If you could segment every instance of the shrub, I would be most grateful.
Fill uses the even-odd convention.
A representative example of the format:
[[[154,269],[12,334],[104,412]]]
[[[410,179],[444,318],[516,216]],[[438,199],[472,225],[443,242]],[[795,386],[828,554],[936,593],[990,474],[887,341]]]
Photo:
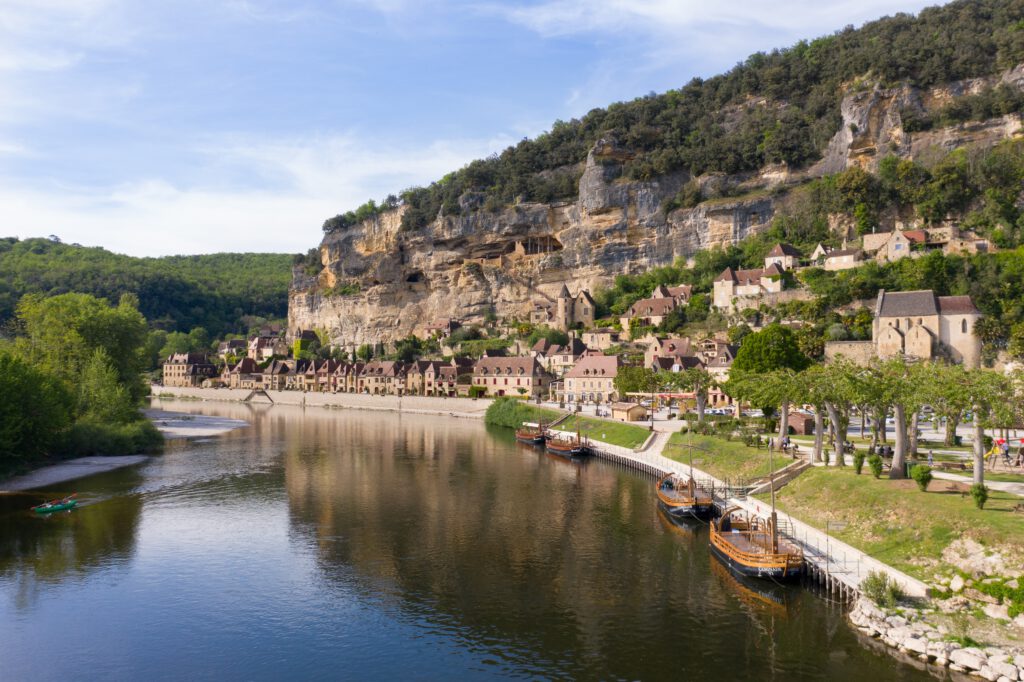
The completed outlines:
[[[873,476],[877,479],[881,477],[883,466],[883,460],[878,454],[872,454],[867,460],[868,464]]]
[[[470,398],[477,398],[485,396],[487,391],[486,387],[482,386],[470,386],[468,394]]]
[[[982,509],[987,501],[989,494],[987,487],[980,483],[976,483],[970,487],[970,493],[977,508]]]
[[[826,467],[830,465],[830,453],[828,447],[823,450],[822,456],[823,462]]]
[[[76,423],[63,435],[60,451],[62,455],[73,456],[106,455],[118,455],[159,452],[163,445],[163,437],[152,423],[144,419],[122,424],[103,423],[85,419]]]
[[[920,465],[914,465],[910,470],[910,476],[915,481],[922,492],[926,491],[928,486],[933,478],[931,466]]]
[[[861,583],[861,589],[864,595],[877,604],[886,608],[894,608],[904,596],[903,592],[897,583],[884,573],[871,571]]]
[[[527,404],[524,400],[507,396],[497,398],[488,408],[485,415],[485,423],[513,428],[519,428],[523,422],[538,422],[542,421],[551,422],[556,413]]]
[[[865,455],[863,451],[859,450],[855,450],[853,456],[853,463],[855,472],[857,475],[861,475],[863,467],[865,460]]]

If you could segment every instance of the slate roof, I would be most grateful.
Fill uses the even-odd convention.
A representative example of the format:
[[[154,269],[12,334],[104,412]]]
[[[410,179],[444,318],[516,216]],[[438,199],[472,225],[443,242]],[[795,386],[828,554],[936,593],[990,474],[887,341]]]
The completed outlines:
[[[876,317],[895,317],[930,316],[938,314],[938,306],[934,292],[929,290],[902,292],[887,292],[883,290],[878,293],[878,300],[876,306]]]
[[[788,244],[779,243],[768,253],[768,257],[776,257],[785,256],[800,257],[801,253],[794,247]]]
[[[945,296],[943,297],[938,297],[939,310],[941,314],[945,315],[968,314],[981,314],[969,296]]]

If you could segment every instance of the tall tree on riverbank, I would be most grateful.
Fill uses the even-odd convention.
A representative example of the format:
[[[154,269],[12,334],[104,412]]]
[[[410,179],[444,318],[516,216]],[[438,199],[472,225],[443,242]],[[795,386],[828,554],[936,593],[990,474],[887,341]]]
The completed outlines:
[[[778,406],[780,410],[779,437],[784,437],[788,429],[788,416],[790,403],[800,395],[797,387],[781,385],[783,381],[792,382],[796,373],[806,369],[811,363],[810,359],[801,352],[796,335],[788,328],[778,324],[771,324],[759,332],[748,335],[744,340],[730,371],[740,377],[738,382],[729,381],[743,394],[756,396],[763,406]],[[762,387],[757,384],[757,376],[767,377],[772,375]]]
[[[51,445],[60,438],[71,422],[73,399],[63,385],[52,376],[35,368],[6,349],[0,348],[0,470],[8,468],[11,464],[25,462],[48,452]]]

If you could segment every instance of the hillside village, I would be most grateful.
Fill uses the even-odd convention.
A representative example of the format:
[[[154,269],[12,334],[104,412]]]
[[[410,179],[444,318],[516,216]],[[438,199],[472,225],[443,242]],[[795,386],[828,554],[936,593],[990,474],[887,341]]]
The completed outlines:
[[[735,323],[727,329],[681,337],[660,331],[673,311],[684,311],[694,301],[693,285],[656,285],[650,296],[634,301],[621,316],[597,320],[598,304],[589,290],[572,291],[565,283],[554,300],[537,299],[528,321],[496,320],[484,330],[454,318],[437,319],[398,353],[398,344],[365,345],[355,353],[321,343],[325,335],[309,329],[266,331],[247,340],[222,341],[215,357],[200,353],[172,354],[163,365],[163,382],[166,386],[203,387],[445,397],[518,397],[573,406],[636,403],[651,398],[695,405],[697,390],[666,389],[666,383],[623,390],[630,382],[617,381],[625,368],[637,367],[664,376],[696,369],[708,373],[701,404],[713,409],[739,409],[724,388],[744,334],[758,331],[773,320],[798,330],[804,322],[770,315],[775,306],[790,301],[812,300],[815,296],[799,282],[801,273],[810,269],[843,270],[860,267],[868,262],[889,263],[938,251],[947,254],[991,253],[996,249],[989,241],[952,226],[865,234],[861,243],[832,249],[820,244],[808,255],[786,243],[778,243],[765,255],[763,268],[739,270],[727,266],[713,281],[709,308]],[[823,358],[826,362],[842,357],[864,365],[876,358],[904,357],[909,360],[943,359],[975,369],[982,363],[982,344],[974,328],[983,315],[968,296],[939,296],[928,290],[891,292],[883,290],[862,308],[871,318],[870,338],[825,342]],[[622,411],[623,418],[646,419],[645,410]]]

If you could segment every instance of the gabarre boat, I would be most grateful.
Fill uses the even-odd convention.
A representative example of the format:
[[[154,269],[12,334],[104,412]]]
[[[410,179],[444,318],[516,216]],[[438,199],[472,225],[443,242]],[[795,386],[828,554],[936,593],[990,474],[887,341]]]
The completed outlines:
[[[515,436],[516,440],[520,442],[532,445],[543,445],[546,438],[545,428],[543,422],[537,423],[523,422],[520,428],[516,429]]]
[[[766,520],[736,506],[728,508],[710,526],[710,548],[712,553],[727,566],[740,575],[781,581],[798,579],[803,573],[805,568],[803,550],[787,539],[779,537],[774,488],[774,464],[770,459],[771,514]]]
[[[658,480],[656,488],[659,505],[673,518],[689,517],[705,519],[711,516],[714,505],[714,501],[710,492],[705,491],[698,486],[692,476],[684,480],[672,472]]]
[[[581,457],[590,454],[589,442],[581,437],[578,427],[577,432],[574,438],[562,439],[548,434],[545,446],[548,452],[565,457]]]

